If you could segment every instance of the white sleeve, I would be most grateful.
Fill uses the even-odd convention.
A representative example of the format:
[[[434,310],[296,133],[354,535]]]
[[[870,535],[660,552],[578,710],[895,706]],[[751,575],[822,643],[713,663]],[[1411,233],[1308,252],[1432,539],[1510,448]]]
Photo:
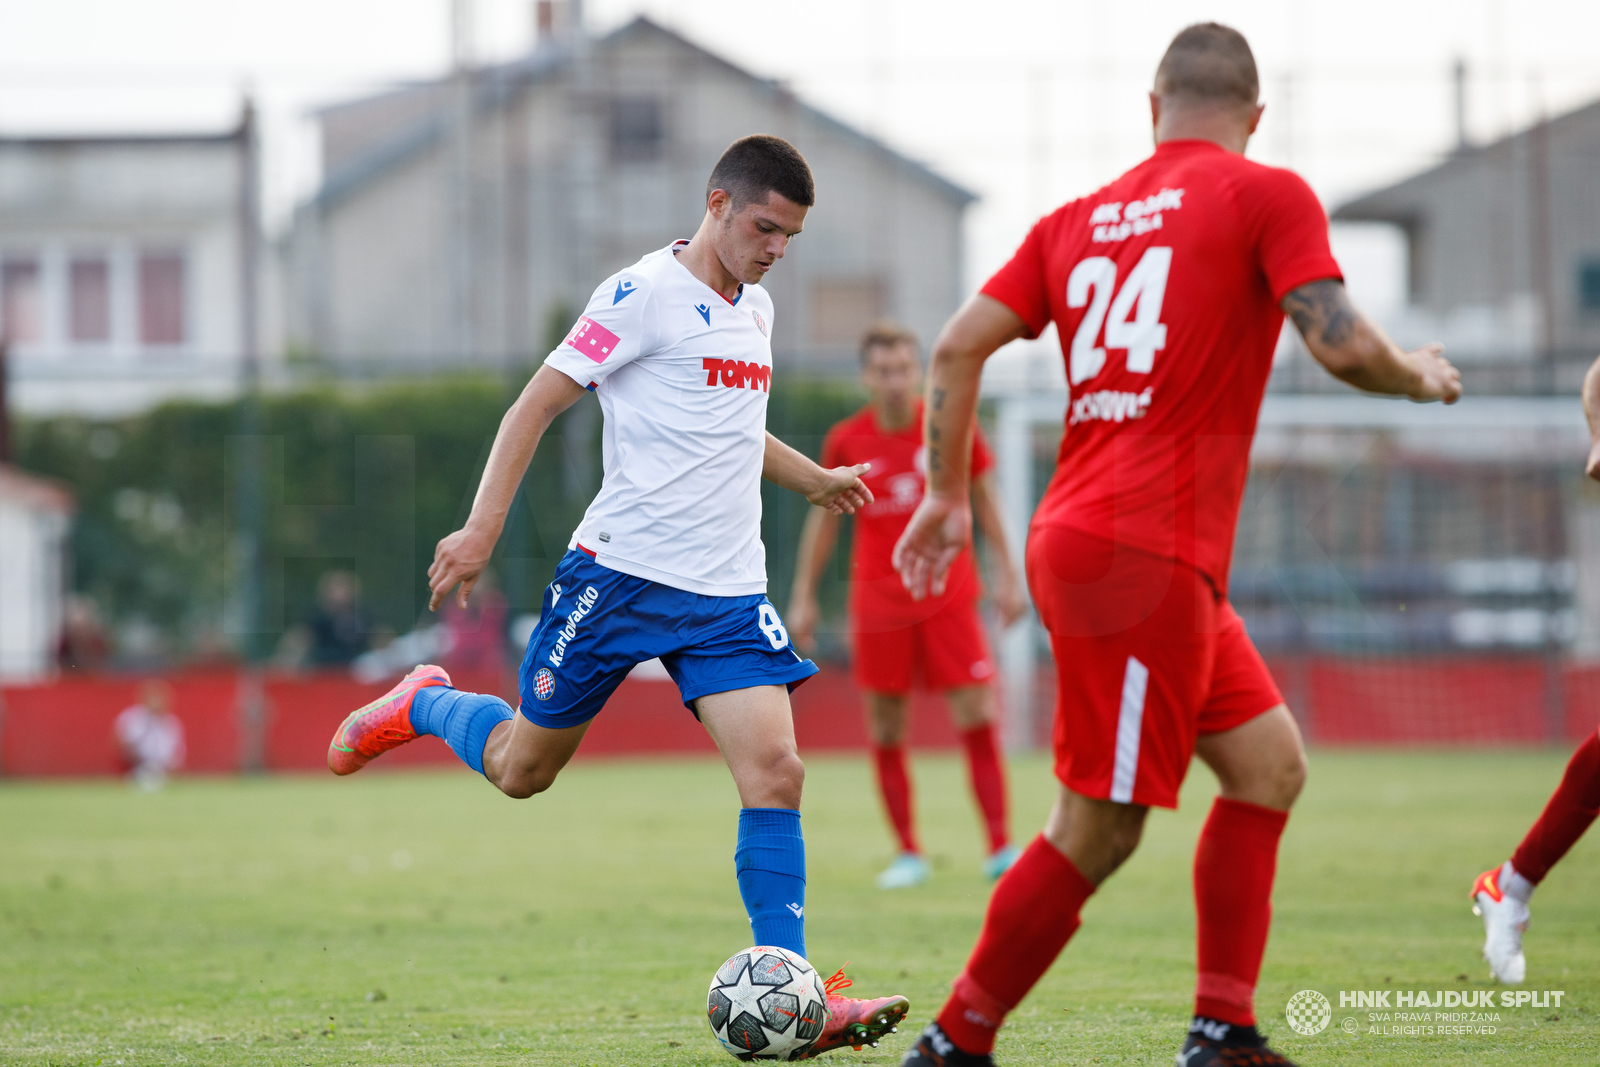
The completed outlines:
[[[545,364],[564,373],[583,386],[591,387],[602,382],[618,368],[640,357],[654,347],[650,284],[645,278],[630,270],[611,276],[595,291],[584,311],[560,345],[546,357]]]

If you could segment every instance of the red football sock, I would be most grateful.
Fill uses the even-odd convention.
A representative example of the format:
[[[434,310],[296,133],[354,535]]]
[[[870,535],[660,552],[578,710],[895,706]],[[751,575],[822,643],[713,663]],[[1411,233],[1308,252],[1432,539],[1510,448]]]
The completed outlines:
[[[1595,733],[1577,748],[1570,760],[1561,782],[1537,820],[1511,857],[1511,863],[1517,872],[1534,884],[1540,883],[1551,867],[1562,858],[1600,814],[1600,733]]]
[[[967,760],[971,787],[983,818],[989,841],[989,851],[993,853],[1008,844],[1006,786],[1003,766],[995,745],[995,730],[992,723],[985,723],[960,734]]]
[[[1015,1007],[1050,967],[1080,924],[1079,910],[1095,888],[1070,861],[1041,835],[1025,850],[1015,865],[1001,878],[992,894],[982,931],[964,972],[952,983],[952,993],[937,1018],[941,1028],[961,1050],[980,1055],[991,1051],[1004,1016]]]
[[[912,853],[921,853],[915,832],[912,811],[912,787],[903,747],[875,747],[878,782],[886,812],[903,850]]]
[[[1278,844],[1289,813],[1218,796],[1199,837],[1193,872],[1197,916],[1198,968],[1195,1014],[1241,1026],[1254,1026],[1253,998],[1270,927],[1272,893]]]

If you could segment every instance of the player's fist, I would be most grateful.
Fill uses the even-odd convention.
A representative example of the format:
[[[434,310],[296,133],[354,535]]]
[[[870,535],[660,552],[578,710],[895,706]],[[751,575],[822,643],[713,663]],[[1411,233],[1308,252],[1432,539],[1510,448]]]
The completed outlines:
[[[820,610],[815,597],[794,596],[785,612],[785,622],[792,641],[801,651],[810,654],[815,649],[815,631],[819,620]]]
[[[893,564],[900,575],[903,584],[914,600],[921,600],[930,594],[937,596],[944,594],[949,568],[971,537],[971,510],[968,498],[946,499],[929,493],[924,496],[896,545],[892,557]]]
[[[1027,599],[1023,591],[1021,583],[1014,571],[1009,568],[1004,568],[996,583],[994,602],[1002,629],[1009,628],[1022,618],[1027,610]]]
[[[822,482],[811,492],[807,493],[806,498],[810,503],[825,508],[835,514],[853,514],[873,501],[874,497],[860,477],[870,469],[870,463],[822,470]]]
[[[1414,401],[1425,402],[1438,400],[1450,405],[1458,400],[1462,391],[1459,371],[1442,356],[1443,344],[1431,343],[1406,354],[1419,376],[1419,383],[1409,396]]]
[[[429,609],[435,611],[454,587],[459,583],[458,605],[465,610],[472,589],[489,560],[498,537],[498,530],[492,534],[473,529],[470,525],[447,536],[437,544],[434,559],[427,572],[431,591]]]

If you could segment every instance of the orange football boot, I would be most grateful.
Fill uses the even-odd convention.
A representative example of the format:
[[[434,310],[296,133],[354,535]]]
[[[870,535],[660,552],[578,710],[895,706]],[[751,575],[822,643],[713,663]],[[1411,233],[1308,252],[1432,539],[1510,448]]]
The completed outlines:
[[[874,999],[854,999],[837,995],[837,991],[850,987],[853,983],[841,968],[823,984],[827,997],[828,1018],[823,1031],[804,1058],[811,1058],[821,1053],[848,1046],[856,1051],[867,1045],[875,1047],[883,1036],[897,1031],[897,1024],[907,1016],[911,1007],[906,997],[898,995]]]
[[[422,688],[452,684],[448,674],[438,666],[423,664],[416,667],[385,695],[350,714],[336,731],[328,750],[328,767],[335,775],[348,775],[358,770],[380,754],[414,739],[417,735],[410,722],[410,711],[415,694]]]

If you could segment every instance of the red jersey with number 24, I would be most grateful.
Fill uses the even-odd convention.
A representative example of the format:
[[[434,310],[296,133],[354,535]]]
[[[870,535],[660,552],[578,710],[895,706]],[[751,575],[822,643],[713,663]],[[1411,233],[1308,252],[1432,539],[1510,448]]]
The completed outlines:
[[[1210,141],[1163,141],[1151,157],[1093,195],[1068,203],[1036,224],[1012,259],[981,290],[1019,314],[1034,337],[1053,319],[1061,338],[1070,390],[1068,412],[1054,476],[1034,516],[1034,525],[1058,524],[1194,566],[1225,592],[1237,517],[1247,475],[1249,449],[1283,319],[1279,304],[1286,292],[1311,281],[1342,277],[1329,247],[1327,215],[1309,186],[1292,172],[1255,163]]]

